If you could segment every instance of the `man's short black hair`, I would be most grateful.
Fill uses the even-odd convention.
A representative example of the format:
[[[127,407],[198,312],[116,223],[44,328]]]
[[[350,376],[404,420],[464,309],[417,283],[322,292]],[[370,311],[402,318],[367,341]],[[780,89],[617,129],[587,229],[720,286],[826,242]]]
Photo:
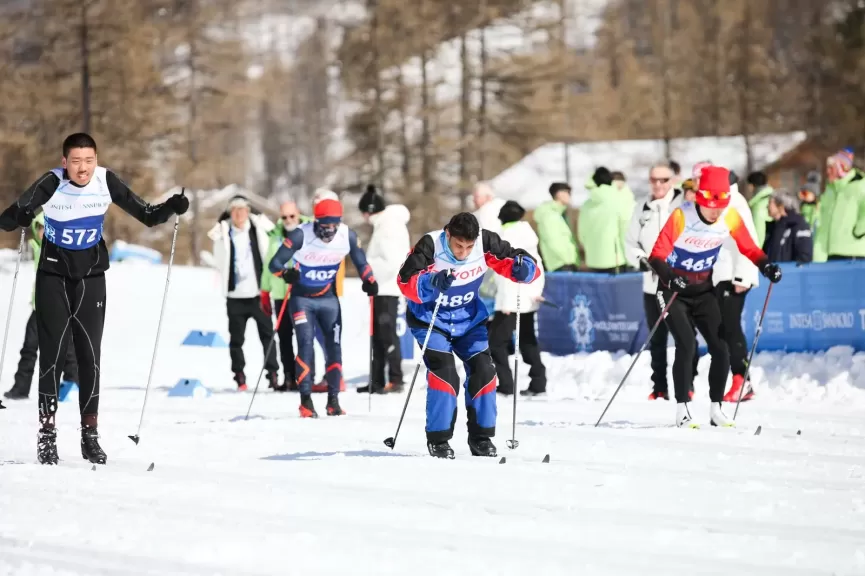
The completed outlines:
[[[63,143],[63,156],[64,158],[68,157],[70,151],[74,148],[91,148],[95,151],[97,151],[97,146],[95,141],[88,133],[75,133],[68,136]]]
[[[549,191],[550,195],[554,198],[559,191],[565,191],[571,194],[571,188],[569,184],[562,182],[555,182],[550,186]]]
[[[681,174],[681,165],[677,162],[673,160],[669,160],[668,165],[675,175],[678,176]]]
[[[752,185],[756,188],[759,188],[767,185],[768,181],[766,174],[759,171],[750,173],[747,179],[747,182]]]
[[[463,212],[453,216],[444,229],[449,232],[451,236],[463,240],[476,240],[480,234],[480,226],[478,220],[473,214],[467,212]]]

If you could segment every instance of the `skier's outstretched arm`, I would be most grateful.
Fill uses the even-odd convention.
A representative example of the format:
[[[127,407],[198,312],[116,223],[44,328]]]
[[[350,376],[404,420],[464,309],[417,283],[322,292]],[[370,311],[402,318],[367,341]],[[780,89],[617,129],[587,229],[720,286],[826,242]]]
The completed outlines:
[[[483,229],[481,234],[485,259],[487,266],[498,274],[515,282],[526,283],[531,283],[540,276],[540,270],[533,258],[526,250],[514,248],[497,234]]]
[[[278,277],[282,276],[287,265],[291,260],[296,252],[302,248],[304,240],[304,236],[303,232],[300,228],[296,228],[288,233],[271,260],[268,266],[271,273]]]
[[[174,214],[184,214],[190,205],[187,198],[180,194],[173,195],[162,204],[152,205],[144,201],[138,196],[115,174],[111,170],[106,170],[106,182],[113,203],[117,205],[131,216],[146,226],[151,227],[164,223]]]
[[[416,244],[411,251],[400,269],[397,280],[401,292],[408,299],[416,303],[432,302],[437,297],[438,291],[432,284],[433,274],[435,245],[433,239],[428,235],[424,235]]]
[[[57,188],[60,182],[59,178],[52,172],[47,172],[35,182],[19,197],[17,201],[0,214],[0,229],[7,231],[15,230],[20,225],[18,217],[19,213],[28,213],[31,215],[41,206],[50,200]]]
[[[355,231],[349,229],[349,256],[361,277],[364,282],[374,282],[372,267],[368,264],[364,251],[360,248]]]
[[[761,248],[757,246],[747,228],[743,218],[735,208],[731,207],[726,213],[725,218],[731,236],[736,243],[740,253],[761,269],[770,261]]]

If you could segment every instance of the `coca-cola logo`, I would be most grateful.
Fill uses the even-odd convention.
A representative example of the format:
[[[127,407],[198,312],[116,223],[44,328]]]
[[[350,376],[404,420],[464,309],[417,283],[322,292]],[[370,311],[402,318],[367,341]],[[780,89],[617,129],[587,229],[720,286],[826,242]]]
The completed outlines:
[[[311,264],[322,264],[326,265],[333,264],[337,264],[341,262],[344,256],[339,254],[334,254],[322,252],[311,252],[305,253],[301,252],[295,256],[295,259],[304,263]]]
[[[683,244],[703,249],[712,249],[721,246],[723,242],[722,238],[705,237],[695,236],[688,236],[682,240]]]

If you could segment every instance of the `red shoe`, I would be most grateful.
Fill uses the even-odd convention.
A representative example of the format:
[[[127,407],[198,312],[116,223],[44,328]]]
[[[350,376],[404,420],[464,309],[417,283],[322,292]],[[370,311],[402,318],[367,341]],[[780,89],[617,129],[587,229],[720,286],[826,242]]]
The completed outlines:
[[[669,400],[669,395],[668,391],[660,391],[654,390],[648,397],[649,401],[661,399],[665,400]]]
[[[246,383],[245,374],[242,372],[236,372],[234,379],[237,384],[238,391],[246,391],[248,388]]]
[[[299,407],[300,418],[318,418],[318,417],[311,399],[311,396],[307,395],[301,395],[301,403]]]
[[[693,400],[694,395],[694,391],[692,390],[690,390],[688,394],[689,394],[689,400]]]
[[[744,382],[744,378],[740,375],[733,375],[732,384],[730,390],[724,395],[723,400],[725,402],[736,402],[739,394]]]

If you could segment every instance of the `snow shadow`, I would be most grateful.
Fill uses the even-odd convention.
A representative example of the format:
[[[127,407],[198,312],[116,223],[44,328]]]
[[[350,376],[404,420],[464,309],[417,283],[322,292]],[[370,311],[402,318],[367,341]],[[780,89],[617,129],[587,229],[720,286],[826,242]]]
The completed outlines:
[[[388,451],[366,450],[351,450],[347,451],[342,451],[322,452],[312,451],[284,454],[279,454],[261,458],[265,460],[292,461],[315,460],[335,456],[376,458],[381,457],[413,457],[413,455],[396,453]]]

